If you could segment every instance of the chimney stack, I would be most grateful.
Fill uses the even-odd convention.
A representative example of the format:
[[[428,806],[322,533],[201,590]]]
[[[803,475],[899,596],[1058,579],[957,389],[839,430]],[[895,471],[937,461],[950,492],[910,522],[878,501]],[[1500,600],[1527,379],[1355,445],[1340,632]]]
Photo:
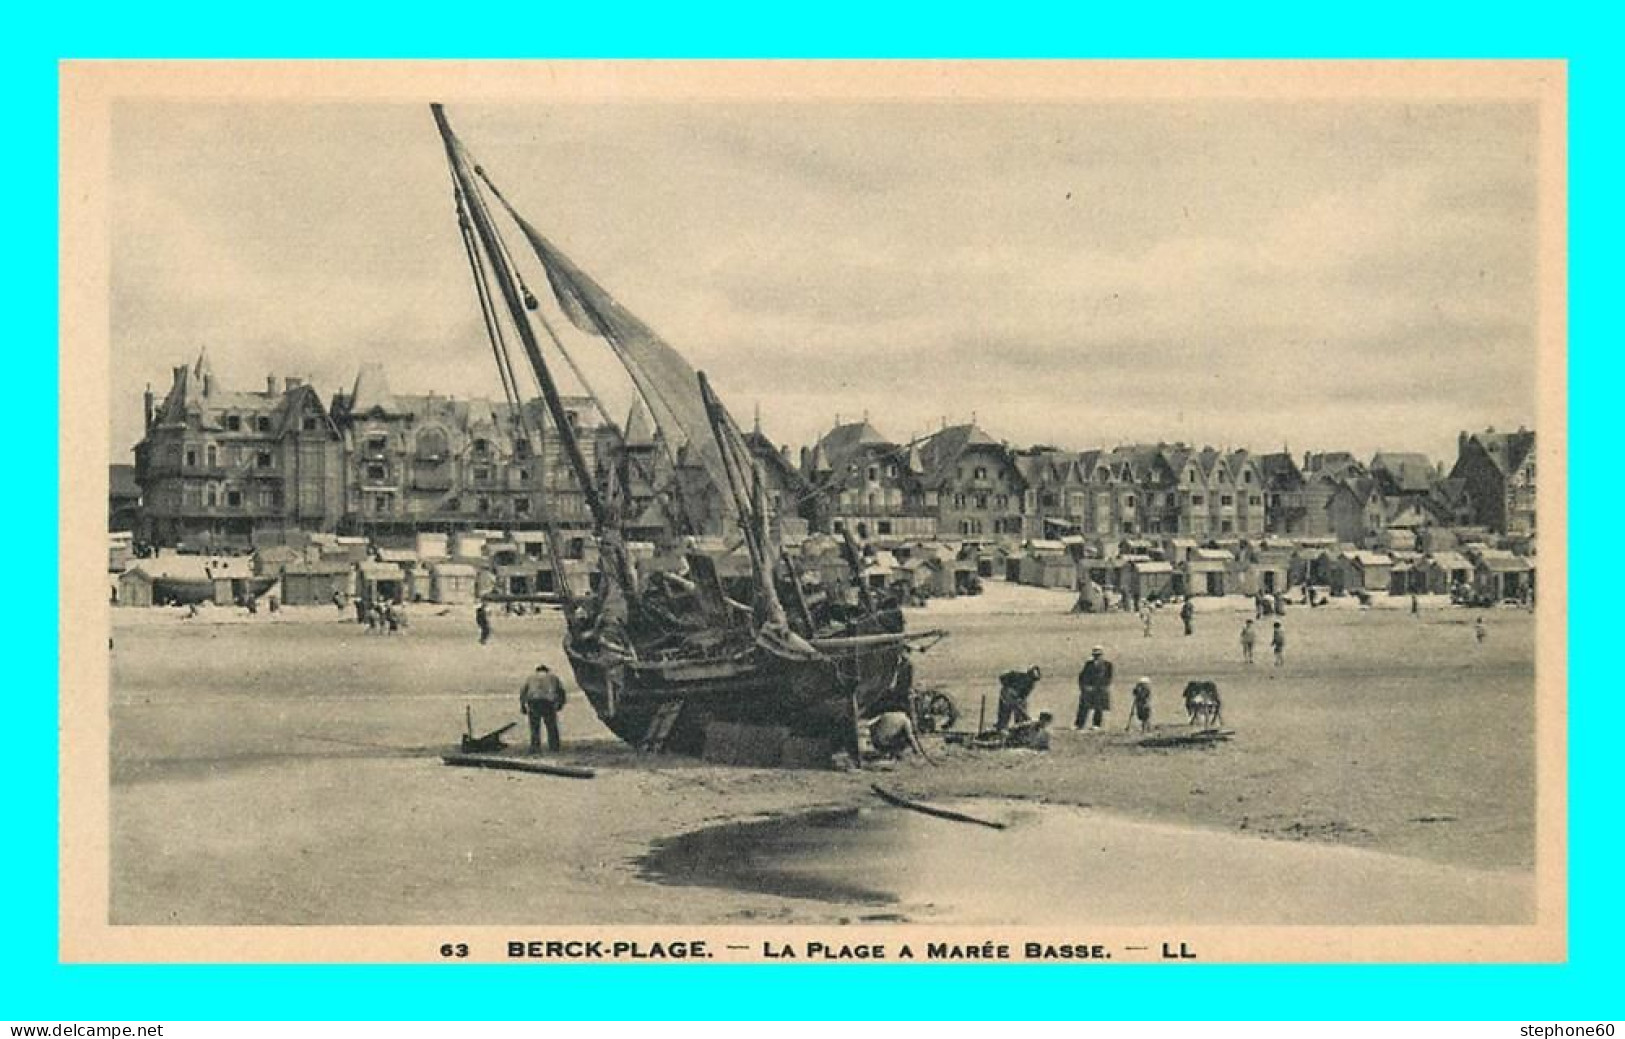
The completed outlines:
[[[303,386],[303,379],[298,377],[286,377],[284,380],[284,386],[285,392],[291,392]]]
[[[266,375],[266,395],[269,397],[275,397],[277,393],[278,378],[273,374]]]
[[[155,408],[155,399],[151,384],[147,383],[144,393],[144,402],[145,428],[150,428],[153,423]]]

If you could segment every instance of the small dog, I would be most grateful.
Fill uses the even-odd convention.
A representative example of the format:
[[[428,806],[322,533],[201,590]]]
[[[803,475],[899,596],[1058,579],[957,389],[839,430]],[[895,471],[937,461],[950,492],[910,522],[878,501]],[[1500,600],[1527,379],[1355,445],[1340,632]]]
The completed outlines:
[[[1223,723],[1222,716],[1222,701],[1216,684],[1211,681],[1191,681],[1185,687],[1183,696],[1189,717],[1189,723],[1194,726],[1200,724],[1207,729],[1219,728]]]

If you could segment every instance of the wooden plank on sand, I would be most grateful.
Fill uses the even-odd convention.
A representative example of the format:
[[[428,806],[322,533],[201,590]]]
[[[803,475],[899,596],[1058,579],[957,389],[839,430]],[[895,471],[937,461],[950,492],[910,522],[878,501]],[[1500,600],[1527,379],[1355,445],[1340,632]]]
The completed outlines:
[[[590,779],[596,777],[593,769],[549,763],[533,759],[482,754],[447,753],[442,755],[443,762],[448,765],[518,771],[583,779]]]
[[[1000,830],[1006,829],[1006,824],[983,819],[946,809],[934,807],[909,799],[888,791],[877,784],[871,784],[872,791],[883,800],[892,805],[942,819],[973,824]]]

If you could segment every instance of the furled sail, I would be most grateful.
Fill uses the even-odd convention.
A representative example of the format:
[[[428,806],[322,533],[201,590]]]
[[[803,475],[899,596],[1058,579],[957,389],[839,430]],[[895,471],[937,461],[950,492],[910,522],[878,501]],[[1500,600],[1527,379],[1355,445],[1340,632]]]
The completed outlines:
[[[509,213],[521,229],[544,268],[559,307],[577,329],[606,340],[630,376],[675,456],[686,443],[686,459],[699,462],[726,502],[727,475],[712,435],[696,371],[652,330],[618,302],[503,200]]]

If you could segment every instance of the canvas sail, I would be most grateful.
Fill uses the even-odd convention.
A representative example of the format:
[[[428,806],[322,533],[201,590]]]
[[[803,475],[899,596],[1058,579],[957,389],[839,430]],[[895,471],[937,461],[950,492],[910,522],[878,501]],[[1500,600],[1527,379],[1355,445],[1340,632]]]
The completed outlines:
[[[504,202],[543,266],[552,291],[562,311],[575,327],[608,343],[628,373],[675,456],[683,445],[687,446],[686,458],[701,465],[726,502],[727,475],[710,427],[696,372],[677,352],[591,278],[522,217]]]

